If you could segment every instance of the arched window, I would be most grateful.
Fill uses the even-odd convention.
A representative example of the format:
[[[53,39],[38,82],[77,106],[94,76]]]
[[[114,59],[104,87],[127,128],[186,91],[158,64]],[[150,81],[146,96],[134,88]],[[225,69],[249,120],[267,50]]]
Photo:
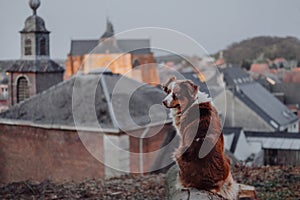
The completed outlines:
[[[25,55],[32,55],[32,43],[30,39],[26,39],[25,42],[24,51],[25,49]]]
[[[47,52],[46,47],[46,39],[44,38],[43,37],[40,41],[40,55],[46,55]]]
[[[135,59],[132,65],[134,69],[135,68],[137,67],[140,66],[140,62],[136,59]]]
[[[17,103],[18,103],[28,98],[29,98],[29,85],[27,79],[24,77],[20,77],[17,82]]]

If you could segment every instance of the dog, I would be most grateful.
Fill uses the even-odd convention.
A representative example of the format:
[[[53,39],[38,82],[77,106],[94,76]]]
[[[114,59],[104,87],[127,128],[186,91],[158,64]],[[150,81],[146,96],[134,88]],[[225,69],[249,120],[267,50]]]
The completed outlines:
[[[233,179],[230,170],[230,160],[224,155],[224,140],[221,128],[220,120],[216,109],[207,94],[200,92],[198,87],[189,80],[177,80],[172,76],[167,83],[161,86],[167,95],[163,101],[164,106],[171,109],[171,113],[173,120],[173,124],[180,138],[180,142],[179,146],[174,153],[174,159],[179,167],[178,178],[178,183],[180,188],[195,188],[199,190],[205,190],[219,195],[226,199],[237,199],[239,190],[238,184]]]

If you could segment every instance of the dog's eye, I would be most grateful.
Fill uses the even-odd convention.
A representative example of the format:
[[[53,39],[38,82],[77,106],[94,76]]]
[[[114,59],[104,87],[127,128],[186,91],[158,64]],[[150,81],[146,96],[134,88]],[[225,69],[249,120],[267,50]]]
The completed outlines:
[[[173,97],[171,98],[176,99],[176,95],[173,91],[172,96]]]

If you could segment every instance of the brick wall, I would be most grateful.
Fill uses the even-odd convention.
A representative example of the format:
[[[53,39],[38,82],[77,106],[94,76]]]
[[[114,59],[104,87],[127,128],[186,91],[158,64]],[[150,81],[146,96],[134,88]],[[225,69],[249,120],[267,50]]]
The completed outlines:
[[[143,155],[143,171],[146,172],[150,170],[154,162],[157,158],[158,152],[158,150],[160,150],[162,143],[163,143],[169,128],[171,128],[172,124],[168,124],[163,127],[163,129],[161,126],[153,127],[149,130],[147,134],[145,139],[143,139],[143,153],[146,153],[153,152],[151,155],[150,153],[147,157],[147,154]],[[137,153],[141,152],[140,151],[140,138],[143,132],[143,130],[139,131],[137,131],[129,134],[131,135],[130,139],[130,152]],[[130,159],[130,168],[132,172],[136,172],[140,173],[140,156],[136,154],[131,154]],[[161,128],[162,128],[160,131],[157,130]]]
[[[103,178],[104,169],[103,165],[90,154],[83,145],[76,131],[65,131],[53,129],[48,129],[26,126],[13,126],[0,124],[0,182],[5,183],[9,182],[27,180],[41,181],[48,179],[58,182],[69,180],[79,181],[88,178]],[[85,132],[90,136],[92,141],[98,144],[102,143],[102,134],[100,134]],[[102,145],[98,147],[102,149]]]
[[[28,180],[41,181],[49,179],[55,182],[72,181],[80,181],[86,179],[100,179],[105,177],[105,169],[104,165],[92,156],[84,146],[76,131],[57,129],[48,129],[26,125],[16,125],[0,124],[0,183],[5,183]],[[166,125],[163,127],[159,126],[150,128],[147,134],[147,138],[143,139],[143,153],[159,150],[171,125]],[[144,129],[129,133],[129,150],[138,154],[134,155],[130,155],[130,171],[134,173],[138,173],[140,168],[140,157],[138,153],[140,152],[140,137]],[[104,144],[103,133],[91,132],[80,132],[87,135],[83,141],[93,149],[94,156],[103,161]],[[143,156],[143,171],[148,171],[157,157],[157,152],[149,156]],[[118,159],[112,156],[111,159]],[[125,135],[121,133],[119,136]]]

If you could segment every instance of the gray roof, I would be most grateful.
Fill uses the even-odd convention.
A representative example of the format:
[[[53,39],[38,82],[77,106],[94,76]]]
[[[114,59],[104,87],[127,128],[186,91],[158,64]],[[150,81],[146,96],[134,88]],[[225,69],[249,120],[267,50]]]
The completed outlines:
[[[112,37],[114,35],[114,31],[112,23],[107,19],[106,26],[107,24],[106,29],[106,30],[101,37],[101,39]]]
[[[222,131],[222,132],[224,135],[224,136],[233,134],[233,138],[231,142],[229,151],[232,153],[234,153],[236,149],[237,143],[239,139],[240,135],[242,131],[242,128],[240,127],[224,127]]]
[[[298,121],[298,117],[291,112],[287,107],[262,86],[251,78],[247,72],[242,69],[238,67],[228,67],[221,70],[224,75],[224,80],[227,84],[237,97],[256,113],[265,121],[273,127],[274,129],[279,130],[281,126],[286,126],[297,121]]]
[[[249,74],[244,70],[239,67],[228,67],[219,70],[224,74],[224,80],[228,86],[236,85],[245,83],[253,81]]]
[[[118,48],[123,52],[130,52],[133,54],[147,54],[151,53],[150,44],[150,40],[148,39],[119,39],[117,40],[116,40]],[[89,53],[99,44],[99,40],[72,40],[71,42],[71,46],[70,55],[76,56],[80,55],[84,55]]]
[[[44,59],[26,60],[21,59],[13,62],[9,68],[8,67],[7,72],[64,72],[64,69],[58,64],[52,60],[48,59]]]
[[[300,134],[298,133],[291,133],[275,132],[269,133],[271,132],[254,132],[246,131],[244,132],[246,137],[249,142],[259,142],[262,144],[262,148],[267,149],[273,149],[292,150],[300,150]]]
[[[277,83],[279,84],[271,85],[271,91],[275,93],[281,92],[284,93],[284,99],[286,104],[300,104],[300,94],[299,90],[300,86],[300,83]]]
[[[288,125],[297,121],[298,117],[295,115],[283,104],[275,97],[258,83],[255,82],[248,83],[239,85],[237,91],[235,92],[236,96],[265,120],[269,124],[276,129],[280,129],[278,125],[283,126]],[[275,122],[278,127],[273,123]]]
[[[172,54],[168,54],[170,55],[166,55],[156,56],[155,58],[157,62],[157,63],[170,62],[174,62],[174,64],[176,64],[180,63],[184,61],[188,61],[187,60],[186,58],[189,56],[182,55]]]
[[[39,32],[48,33],[50,32],[46,29],[44,20],[40,17],[36,15],[31,15],[33,16],[30,16],[26,19],[24,28],[21,32],[21,33],[26,32]]]
[[[100,54],[111,53],[122,53],[122,50],[116,45],[115,40],[114,38],[108,38],[104,40],[103,40],[101,44],[102,45],[98,45],[90,52],[94,54],[96,53]]]
[[[0,118],[5,119],[27,121],[34,123],[46,125],[58,125],[75,127],[75,120],[78,127],[99,128],[99,123],[101,128],[118,129],[135,129],[150,123],[150,117],[154,117],[152,123],[164,124],[164,118],[166,114],[166,110],[161,108],[159,109],[154,109],[154,112],[150,112],[152,116],[149,116],[149,111],[152,106],[157,104],[161,105],[161,102],[165,95],[160,89],[147,85],[138,82],[120,75],[105,72],[100,80],[100,74],[78,75],[53,87],[14,106],[6,112],[0,114]],[[128,105],[123,101],[128,97]],[[134,90],[133,94],[129,95],[130,90]],[[129,110],[129,114],[125,112]]]

